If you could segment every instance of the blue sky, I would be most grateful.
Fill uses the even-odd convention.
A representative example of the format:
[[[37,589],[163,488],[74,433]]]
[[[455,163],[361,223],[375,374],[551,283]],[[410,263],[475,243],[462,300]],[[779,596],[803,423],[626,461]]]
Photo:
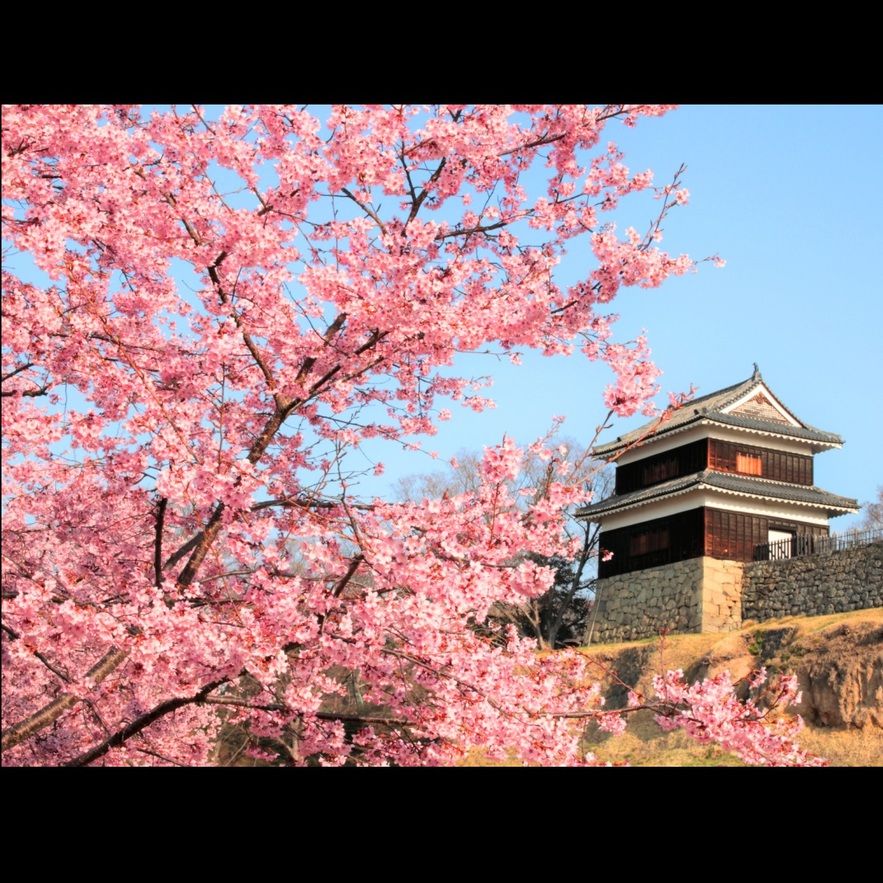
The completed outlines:
[[[770,388],[800,420],[843,437],[845,447],[816,456],[815,482],[826,490],[862,501],[875,499],[877,486],[883,484],[881,394],[883,371],[880,337],[883,326],[883,276],[881,272],[880,212],[883,207],[883,106],[687,105],[660,119],[642,120],[634,130],[609,129],[634,172],[650,167],[663,185],[682,162],[688,166],[683,181],[691,192],[690,204],[669,217],[662,246],[698,259],[718,252],[727,262],[722,269],[703,263],[695,274],[670,280],[657,290],[624,289],[610,307],[620,314],[618,339],[632,339],[646,328],[656,364],[664,371],[658,405],[667,403],[667,391],[686,391],[693,383],[699,396],[749,378],[756,360]],[[525,444],[546,432],[556,414],[568,415],[563,434],[588,441],[605,413],[601,395],[611,373],[576,356],[569,359],[529,357],[519,369],[489,356],[464,356],[461,370],[468,375],[493,374],[496,409],[479,414],[460,408],[427,445],[444,459],[463,448],[476,449],[499,441],[505,432]],[[361,488],[381,494],[401,475],[440,468],[426,456],[383,454],[388,472]],[[624,199],[622,218],[642,232],[655,204],[634,211]],[[601,438],[606,441],[646,421],[641,416],[619,422]],[[861,516],[841,516],[832,522],[832,530],[845,530]]]
[[[681,183],[691,191],[690,204],[673,212],[665,225],[664,249],[700,259],[717,253],[727,261],[724,269],[703,263],[695,274],[669,280],[659,289],[623,289],[609,308],[620,315],[615,338],[629,341],[646,329],[656,364],[664,371],[658,405],[667,404],[667,391],[687,391],[694,384],[700,396],[748,378],[757,361],[770,388],[799,419],[844,437],[844,448],[817,455],[815,481],[826,490],[862,501],[872,500],[883,481],[881,400],[883,303],[879,212],[883,206],[883,106],[687,105],[659,119],[642,119],[634,130],[616,124],[604,134],[620,146],[632,171],[654,170],[657,184],[667,184],[680,164],[688,166]],[[359,469],[384,461],[385,475],[360,479],[358,494],[386,496],[400,476],[439,469],[457,451],[498,443],[506,433],[525,445],[546,433],[556,415],[567,415],[561,434],[587,442],[606,413],[601,396],[611,377],[609,370],[580,356],[548,358],[525,354],[521,368],[490,355],[463,355],[455,372],[467,376],[493,375],[496,409],[477,414],[466,408],[452,407],[453,416],[425,446],[440,457],[372,445],[349,459],[348,468]],[[642,195],[624,199],[615,219],[644,232],[660,204]],[[559,281],[564,285],[596,266],[585,242],[563,261]],[[647,420],[641,416],[619,422],[600,438],[605,442]],[[838,532],[856,524],[861,516],[843,516],[831,523]]]

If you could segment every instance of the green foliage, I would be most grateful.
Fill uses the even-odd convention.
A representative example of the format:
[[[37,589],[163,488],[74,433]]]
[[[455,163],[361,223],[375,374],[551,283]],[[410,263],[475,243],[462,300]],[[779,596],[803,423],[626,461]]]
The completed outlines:
[[[748,650],[753,655],[758,656],[763,652],[764,636],[763,632],[758,631],[749,636]]]

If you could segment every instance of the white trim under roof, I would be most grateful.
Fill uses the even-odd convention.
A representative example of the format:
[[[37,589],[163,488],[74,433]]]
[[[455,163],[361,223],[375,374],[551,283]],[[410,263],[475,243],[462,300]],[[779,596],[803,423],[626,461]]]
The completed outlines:
[[[724,491],[698,488],[693,487],[684,492],[658,500],[654,500],[600,517],[602,532],[642,523],[658,518],[667,517],[704,506],[716,509],[791,521],[796,521],[817,526],[828,526],[829,518],[826,510],[820,513],[818,505],[777,500],[773,505],[761,505],[753,504],[743,496]]]

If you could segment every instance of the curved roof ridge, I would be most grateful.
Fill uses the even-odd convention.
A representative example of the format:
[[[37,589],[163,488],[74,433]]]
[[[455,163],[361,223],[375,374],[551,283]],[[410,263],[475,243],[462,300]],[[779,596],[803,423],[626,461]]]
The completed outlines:
[[[633,444],[644,444],[677,429],[682,429],[692,423],[706,419],[743,428],[813,441],[825,446],[839,446],[843,442],[839,435],[822,430],[803,421],[784,404],[763,379],[756,362],[755,370],[748,379],[684,403],[681,407],[670,406],[663,411],[660,416],[636,429],[619,436],[613,441],[596,447],[594,454],[603,457]],[[762,385],[775,400],[779,407],[799,425],[793,427],[785,421],[766,420],[758,417],[732,413],[724,410]]]
[[[699,403],[708,401],[710,399],[720,397],[727,393],[732,392],[732,396],[727,400],[722,403],[720,407],[725,407],[731,401],[735,401],[754,386],[762,382],[762,380],[755,380],[754,374],[751,378],[736,384],[691,400],[684,404],[684,408],[694,407]],[[675,410],[670,407],[664,410],[670,411]],[[703,409],[708,411],[707,407]]]

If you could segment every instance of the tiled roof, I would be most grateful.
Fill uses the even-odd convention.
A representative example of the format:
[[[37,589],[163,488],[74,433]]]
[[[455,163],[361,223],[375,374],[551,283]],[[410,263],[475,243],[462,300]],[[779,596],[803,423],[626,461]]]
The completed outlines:
[[[792,502],[826,510],[830,516],[858,511],[858,501],[832,494],[814,486],[803,486],[708,470],[703,471],[624,494],[614,496],[577,510],[576,517],[586,517],[592,520],[599,516],[646,504],[664,498],[676,496],[693,489],[711,489],[738,495],[784,502]]]
[[[654,440],[674,431],[684,429],[691,425],[708,422],[765,432],[818,442],[825,446],[843,444],[840,435],[823,431],[811,426],[788,412],[801,426],[792,426],[787,423],[750,417],[741,414],[723,413],[726,408],[764,383],[759,370],[755,367],[753,375],[746,381],[693,400],[678,409],[667,409],[667,418],[662,422],[657,418],[607,444],[596,447],[594,451],[595,456],[603,458],[646,437],[647,441]]]

